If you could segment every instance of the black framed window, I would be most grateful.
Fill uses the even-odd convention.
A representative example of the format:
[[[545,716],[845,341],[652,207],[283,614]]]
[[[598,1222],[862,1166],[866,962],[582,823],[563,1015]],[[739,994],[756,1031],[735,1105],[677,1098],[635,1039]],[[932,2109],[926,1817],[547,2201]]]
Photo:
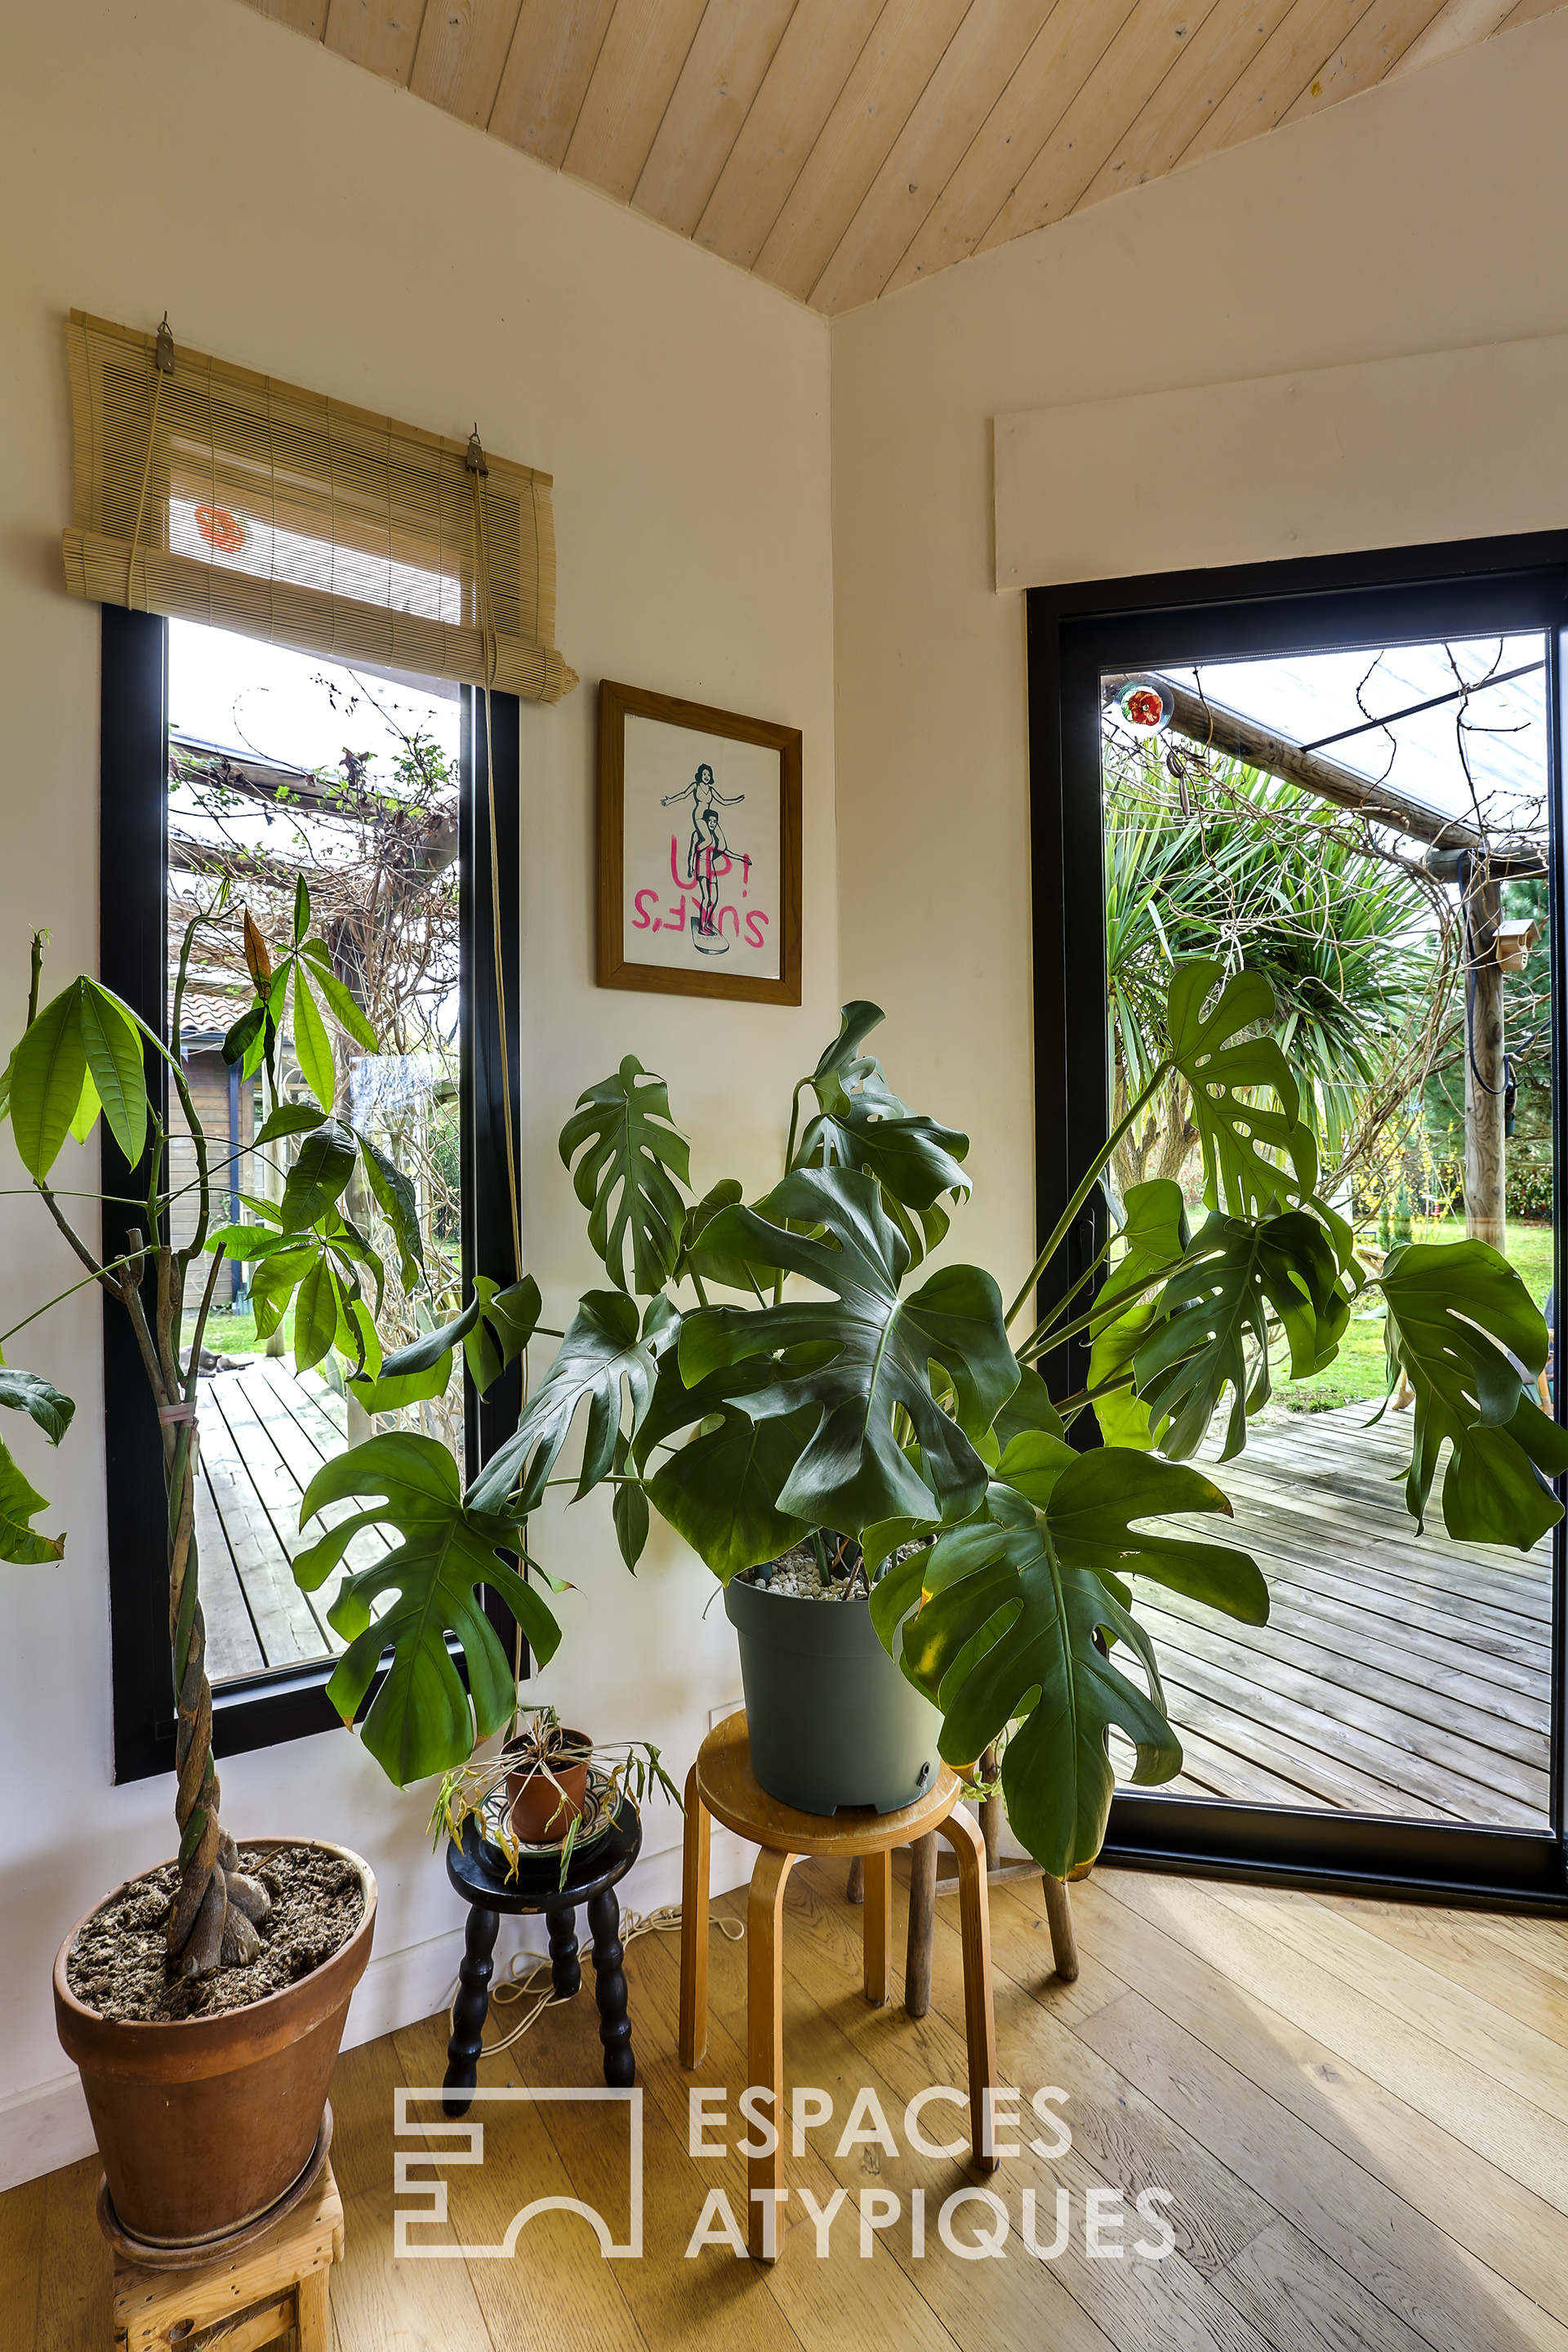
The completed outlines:
[[[481,694],[463,688],[458,800],[459,867],[457,1146],[462,1282],[466,1294],[476,1270],[511,1278],[516,1245],[500,1108],[503,1069],[509,1069],[514,1119],[518,1102],[519,704],[515,696],[492,695],[493,759]],[[157,1031],[168,1034],[169,626],[161,617],[106,606],[102,613],[100,976]],[[174,1769],[175,1719],[163,1602],[164,1508],[156,1419],[126,1318],[105,1301],[104,1342],[115,1778],[122,1781]],[[323,1695],[332,1658],[268,1664],[258,1643],[214,1690],[214,1749],[219,1757],[337,1727],[338,1718]],[[521,1380],[516,1368],[480,1402],[465,1381],[463,1438],[468,1475],[516,1423]],[[138,1191],[105,1130],[102,1150],[102,1187],[111,1196]],[[117,1255],[136,1213],[120,1205],[104,1211],[105,1254]],[[166,1114],[163,1065],[149,1049],[146,1076],[153,1105]],[[500,904],[499,928],[491,912],[491,789]],[[499,929],[507,1025],[501,1035],[495,961]],[[237,1144],[247,1128],[235,1104],[227,1130]],[[496,1625],[510,1651],[515,1628],[506,1615]]]
[[[1479,640],[1534,640],[1542,704],[1542,856],[1549,881],[1547,954],[1552,977],[1534,1043],[1550,1167],[1564,1171],[1563,925],[1563,631],[1568,628],[1568,535],[1542,535],[1030,591],[1027,614],[1038,1230],[1048,1232],[1109,1130],[1113,1076],[1108,1045],[1105,710],[1113,682],[1144,674],[1214,680],[1234,666]],[[1540,1549],[1539,1584],[1528,1602],[1464,1592],[1455,1569],[1455,1604],[1484,1633],[1471,1679],[1452,1676],[1454,1721],[1489,1722],[1480,1762],[1469,1763],[1437,1703],[1394,1695],[1405,1715],[1383,1723],[1369,1709],[1404,1675],[1411,1691],[1447,1679],[1422,1623],[1431,1595],[1363,1544],[1336,1580],[1332,1517],[1321,1509],[1315,1535],[1321,1560],[1296,1552],[1342,1647],[1319,1652],[1342,1695],[1342,1790],[1320,1801],[1298,1793],[1288,1750],[1258,1700],[1252,1743],[1227,1780],[1214,1712],[1226,1673],[1292,1706],[1304,1685],[1262,1654],[1210,1648],[1208,1679],[1200,1639],[1172,1630],[1197,1661],[1185,1675],[1194,1748],[1213,1755],[1173,1794],[1118,1789],[1105,1847],[1106,1859],[1241,1876],[1552,1906],[1567,1904],[1563,1736],[1565,1547],[1562,1523]],[[1042,1306],[1088,1267],[1106,1238],[1109,1204],[1089,1206],[1042,1292]],[[1380,1804],[1376,1740],[1394,1738],[1410,1748],[1409,1797]],[[1561,1360],[1562,1287],[1555,1218],[1540,1239],[1542,1288],[1550,1278],[1555,1362]],[[1074,1340],[1051,1370],[1061,1393],[1085,1385],[1088,1342]],[[1444,1790],[1482,1783],[1494,1750],[1496,1798],[1462,1801]],[[1294,1614],[1303,1640],[1328,1641],[1303,1604]],[[1403,1628],[1415,1628],[1419,1652],[1389,1658]],[[1075,1443],[1100,1442],[1088,1414],[1075,1425]],[[1368,1614],[1363,1634],[1354,1619],[1357,1580]],[[1252,1472],[1246,1454],[1214,1475]],[[1369,712],[1387,712],[1395,698],[1373,694]],[[1180,1690],[1170,1711],[1183,1728]]]

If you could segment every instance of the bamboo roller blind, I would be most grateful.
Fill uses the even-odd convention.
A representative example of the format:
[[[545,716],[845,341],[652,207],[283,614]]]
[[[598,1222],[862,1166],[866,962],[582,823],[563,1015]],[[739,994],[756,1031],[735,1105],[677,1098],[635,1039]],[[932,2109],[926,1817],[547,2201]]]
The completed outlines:
[[[158,376],[153,337],[73,311],[67,329],[74,430],[74,516],[63,540],[68,591],[86,598],[200,621],[319,654],[483,684],[487,674],[473,485],[462,445],[175,345],[174,374]],[[530,699],[555,702],[578,682],[554,647],[555,556],[551,477],[488,454],[480,488],[490,603],[489,684]]]

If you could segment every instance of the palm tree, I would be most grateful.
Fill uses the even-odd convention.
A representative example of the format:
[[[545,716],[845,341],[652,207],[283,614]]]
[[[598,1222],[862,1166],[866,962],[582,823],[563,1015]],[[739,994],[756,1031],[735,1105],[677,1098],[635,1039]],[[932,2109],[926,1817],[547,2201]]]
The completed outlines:
[[[1431,895],[1405,868],[1374,853],[1364,833],[1310,794],[1228,760],[1200,761],[1169,776],[1156,740],[1131,745],[1114,736],[1106,751],[1106,940],[1114,1113],[1120,1118],[1169,1049],[1163,1012],[1172,968],[1182,957],[1219,954],[1229,970],[1259,970],[1272,983],[1282,1021],[1281,1043],[1302,1087],[1302,1116],[1313,1130],[1329,1181],[1340,1179],[1426,1074],[1420,1053],[1447,992],[1447,960],[1433,936]],[[1120,1189],[1152,1176],[1178,1177],[1197,1139],[1184,1081],[1173,1076],[1114,1158]]]

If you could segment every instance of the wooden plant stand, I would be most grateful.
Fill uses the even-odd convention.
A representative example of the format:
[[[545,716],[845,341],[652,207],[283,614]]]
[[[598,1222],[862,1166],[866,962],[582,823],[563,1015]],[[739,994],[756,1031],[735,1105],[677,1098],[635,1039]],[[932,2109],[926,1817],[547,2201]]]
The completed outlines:
[[[929,1832],[910,1843],[910,1873],[905,1990],[905,2010],[911,2018],[924,2017],[930,2007],[936,1895],[962,1885],[958,1872],[939,1871],[935,1832]],[[1042,1883],[1056,1973],[1064,1983],[1075,1982],[1080,1971],[1068,1882],[1041,1873],[1032,1861],[995,1863],[986,1873],[987,1886],[1037,1880]],[[849,1862],[846,1888],[847,1900],[857,1906],[865,1902],[865,1864],[858,1854]],[[979,1816],[982,1836],[987,1834],[984,1807]],[[987,1838],[987,1853],[993,1850],[993,1841]]]
[[[636,2081],[616,1885],[638,1859],[642,1840],[641,1820],[630,1798],[623,1797],[608,1834],[576,1850],[563,1886],[557,1858],[523,1857],[510,1874],[488,1852],[475,1816],[464,1821],[461,1842],[448,1841],[446,1864],[451,1886],[470,1906],[444,2082],[444,2114],[454,2117],[468,2114],[483,2050],[482,2031],[489,2007],[493,1953],[501,1915],[541,1914],[546,1918],[553,1993],[566,2000],[577,1995],[582,1980],[575,1926],[575,1910],[585,1906],[593,1948],[605,2080],[610,2087],[630,2087]]]
[[[933,1887],[937,1832],[955,1850],[959,1877],[973,2155],[977,2170],[996,2168],[985,2099],[997,2083],[984,1839],[979,1827],[960,1802],[964,1786],[945,1764],[930,1791],[900,1811],[815,1815],[797,1811],[763,1791],[752,1772],[745,1714],[739,1711],[716,1727],[705,1739],[687,1781],[684,1843],[679,2032],[679,2063],[689,2071],[701,2064],[707,2044],[710,1818],[762,1848],[752,1879],[747,1915],[748,1993],[748,2084],[772,2093],[769,2119],[782,2125],[771,2153],[748,2157],[748,2250],[756,2260],[774,2261],[782,2240],[783,2148],[788,2123],[779,2116],[783,2095],[783,1897],[793,1862],[803,1856],[862,1858],[864,1869],[863,1990],[869,2003],[882,2005],[889,2000],[893,1847],[929,1840]]]
[[[343,2257],[343,2210],[329,2161],[312,2193],[272,2229],[247,2247],[203,2266],[182,2271],[142,2269],[116,2249],[113,2284],[114,2352],[195,2352],[221,2343],[222,2352],[252,2352],[295,2329],[298,2352],[330,2352],[329,2281],[331,2266]]]

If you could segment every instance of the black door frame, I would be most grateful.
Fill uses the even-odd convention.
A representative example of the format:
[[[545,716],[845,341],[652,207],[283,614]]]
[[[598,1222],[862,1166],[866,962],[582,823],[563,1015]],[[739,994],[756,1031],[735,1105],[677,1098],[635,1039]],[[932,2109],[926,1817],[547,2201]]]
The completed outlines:
[[[105,605],[102,612],[100,978],[161,1035],[166,1035],[167,625],[162,616]],[[166,1517],[156,1415],[127,1317],[105,1299],[103,1325],[114,1779],[121,1782],[174,1770],[175,1731],[172,1665],[163,1616]],[[511,1278],[510,1201],[501,1135],[500,1028],[496,1010],[489,797],[491,773],[481,696],[464,687],[460,790],[460,1101],[465,1291],[477,1267]],[[331,1662],[246,1677],[214,1692],[214,1751],[220,1758],[342,1727],[324,1693]],[[492,694],[496,826],[507,1034],[514,1122],[521,1104],[519,1045],[520,703],[514,695]],[[479,1406],[465,1373],[469,1476],[516,1425],[521,1382],[517,1367]],[[104,1126],[100,1177],[105,1194],[146,1194],[145,1171],[133,1178]],[[121,1255],[134,1210],[106,1204],[101,1233],[106,1258]],[[149,1046],[145,1058],[149,1099],[166,1121],[166,1066]],[[515,1627],[510,1613],[487,1592],[487,1610],[510,1656]],[[360,1709],[362,1718],[381,1682],[377,1675]]]
[[[1568,532],[1541,534],[1029,590],[1026,624],[1032,859],[1037,1232],[1048,1234],[1108,1129],[1099,674],[1415,638],[1541,631],[1547,636],[1548,730],[1554,766],[1549,793],[1554,1137],[1560,1188],[1568,1184],[1568,1017],[1563,960],[1568,851],[1563,815],[1565,717],[1562,688],[1568,631]],[[1568,1911],[1563,1738],[1568,1528],[1554,1530],[1550,1830],[1527,1832],[1118,1791],[1111,1805],[1105,1860],[1226,1877]],[[1040,1290],[1041,1311],[1090,1260],[1103,1237],[1104,1204],[1087,1208]],[[1083,1384],[1088,1349],[1075,1340],[1050,1367],[1070,1388]],[[1564,1318],[1560,1245],[1556,1276],[1559,1351]]]

